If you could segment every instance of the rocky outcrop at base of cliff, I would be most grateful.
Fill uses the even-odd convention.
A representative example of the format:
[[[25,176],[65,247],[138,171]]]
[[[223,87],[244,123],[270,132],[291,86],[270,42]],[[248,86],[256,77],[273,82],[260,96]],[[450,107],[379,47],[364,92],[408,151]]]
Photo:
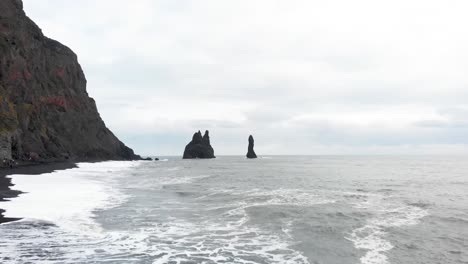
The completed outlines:
[[[210,159],[215,158],[214,153],[214,151],[210,143],[209,132],[210,131],[206,131],[203,137],[200,131],[197,131],[193,136],[192,140],[186,147],[183,155],[183,159],[197,159],[195,158],[204,159]]]
[[[5,177],[5,174],[4,176],[1,170],[0,171],[0,202],[2,202],[14,197],[15,197],[21,193],[19,191],[11,190],[11,186],[13,186],[12,181],[11,183],[11,178]],[[0,224],[3,223],[17,220],[19,219],[10,218],[6,218],[3,216],[4,210],[0,209]]]
[[[256,159],[257,157],[257,156],[254,150],[254,139],[252,135],[250,135],[248,139],[249,144],[248,145],[248,152],[246,156],[247,158],[252,159]]]
[[[106,127],[97,110],[94,100],[87,95],[85,77],[74,52],[60,43],[44,36],[40,28],[24,14],[22,0],[0,0],[0,159],[9,159],[35,161],[56,161],[68,159],[94,160],[113,159],[129,160],[141,158],[126,146]]]

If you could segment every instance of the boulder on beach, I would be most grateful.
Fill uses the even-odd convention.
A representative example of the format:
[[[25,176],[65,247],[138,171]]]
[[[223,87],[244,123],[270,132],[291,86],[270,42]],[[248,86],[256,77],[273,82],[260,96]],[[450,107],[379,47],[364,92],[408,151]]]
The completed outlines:
[[[183,159],[209,159],[216,158],[214,155],[214,151],[210,143],[209,133],[208,129],[202,137],[202,135],[200,131],[196,132],[193,136],[192,140],[186,147],[183,155]]]
[[[249,144],[248,147],[248,152],[246,156],[248,157],[246,158],[253,159],[257,158],[257,156],[254,150],[254,139],[252,135],[250,135],[248,139]]]

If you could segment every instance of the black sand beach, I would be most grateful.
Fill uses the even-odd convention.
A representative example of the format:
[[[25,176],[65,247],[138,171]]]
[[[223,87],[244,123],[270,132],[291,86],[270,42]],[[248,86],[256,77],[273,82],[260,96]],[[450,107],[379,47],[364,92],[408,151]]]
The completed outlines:
[[[19,220],[20,219],[5,218],[3,215],[4,210],[2,208],[1,202],[7,201],[12,198],[17,196],[22,192],[19,190],[14,190],[11,180],[7,175],[22,174],[34,175],[52,172],[58,170],[62,170],[76,167],[76,164],[71,162],[62,162],[60,163],[32,164],[20,166],[15,168],[0,168],[0,220],[0,224],[3,223]]]

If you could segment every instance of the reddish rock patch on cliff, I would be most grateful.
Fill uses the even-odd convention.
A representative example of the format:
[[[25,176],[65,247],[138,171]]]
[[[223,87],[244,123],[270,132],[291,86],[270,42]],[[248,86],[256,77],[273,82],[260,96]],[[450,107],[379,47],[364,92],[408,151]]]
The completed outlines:
[[[32,154],[42,160],[61,160],[69,158],[82,159],[140,159],[132,150],[119,141],[105,125],[98,112],[94,100],[88,96],[86,89],[86,79],[75,54],[72,50],[58,42],[44,36],[40,28],[26,16],[23,10],[23,4],[21,0],[0,0],[0,158],[9,157],[20,160],[29,160]]]

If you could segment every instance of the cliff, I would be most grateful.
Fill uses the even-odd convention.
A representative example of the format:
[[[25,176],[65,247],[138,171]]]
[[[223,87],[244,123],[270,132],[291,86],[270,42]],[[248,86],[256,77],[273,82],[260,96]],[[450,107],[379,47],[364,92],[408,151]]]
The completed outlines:
[[[214,151],[210,143],[209,131],[206,131],[202,138],[202,136],[200,130],[193,135],[192,141],[186,146],[183,156],[183,159],[194,159],[198,158],[203,159],[210,159],[215,158],[214,153]]]
[[[46,37],[35,23],[27,17],[23,10],[23,4],[21,0],[0,0],[0,159],[11,158],[18,160],[56,161],[68,159],[91,160],[117,159],[121,160],[140,159],[130,148],[126,146],[106,127],[97,110],[95,102],[88,94],[86,90],[86,79],[75,53],[67,47],[56,41]]]

